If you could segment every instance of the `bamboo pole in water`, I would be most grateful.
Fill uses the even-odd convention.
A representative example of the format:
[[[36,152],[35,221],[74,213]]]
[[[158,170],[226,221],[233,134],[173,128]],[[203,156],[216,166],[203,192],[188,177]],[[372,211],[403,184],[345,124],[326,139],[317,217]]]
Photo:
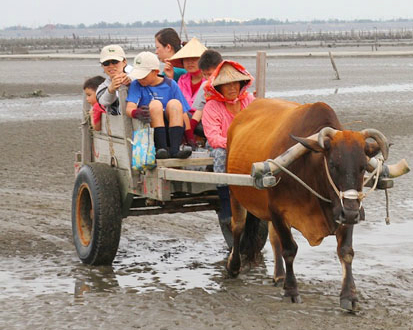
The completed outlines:
[[[339,80],[340,80],[339,73],[336,66],[333,56],[331,52],[329,52],[329,55],[331,62],[332,65],[334,70],[335,70],[336,75],[336,79]]]

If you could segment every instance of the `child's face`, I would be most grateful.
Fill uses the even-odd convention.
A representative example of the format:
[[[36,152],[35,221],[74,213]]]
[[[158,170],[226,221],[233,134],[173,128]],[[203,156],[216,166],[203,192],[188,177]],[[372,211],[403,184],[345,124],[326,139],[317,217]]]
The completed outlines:
[[[152,70],[145,78],[139,79],[138,80],[139,83],[143,86],[149,86],[155,82],[159,71],[157,70]]]
[[[86,97],[87,102],[91,105],[93,106],[96,102],[97,104],[96,91],[90,88],[85,88],[84,90]]]
[[[183,65],[186,71],[189,72],[194,72],[192,73],[199,71],[198,63],[199,59],[199,57],[192,57],[190,58],[185,58],[181,61],[183,61]]]
[[[211,76],[214,71],[215,71],[216,67],[211,67],[205,70],[201,70],[202,74],[205,79],[207,79]]]
[[[107,62],[110,62],[109,65],[105,66],[102,64],[103,69],[106,75],[107,74],[111,79],[115,76],[119,74],[125,72],[123,71],[126,65],[126,60],[122,60],[124,61],[119,61],[118,63],[114,64],[109,61]]]

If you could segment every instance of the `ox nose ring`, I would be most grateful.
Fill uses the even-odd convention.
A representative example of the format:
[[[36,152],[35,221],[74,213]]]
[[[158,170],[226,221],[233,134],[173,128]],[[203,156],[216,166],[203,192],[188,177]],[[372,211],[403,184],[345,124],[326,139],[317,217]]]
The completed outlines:
[[[363,192],[360,192],[354,189],[350,189],[343,192],[341,190],[338,195],[339,195],[339,197],[342,208],[344,208],[343,201],[344,197],[346,199],[359,200],[360,203],[359,207],[359,211],[361,209],[362,205],[362,200],[364,197],[364,196]]]

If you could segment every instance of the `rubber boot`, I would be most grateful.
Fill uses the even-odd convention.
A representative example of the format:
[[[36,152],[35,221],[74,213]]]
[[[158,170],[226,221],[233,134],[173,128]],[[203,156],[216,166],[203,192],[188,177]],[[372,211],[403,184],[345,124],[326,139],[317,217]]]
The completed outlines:
[[[156,153],[156,158],[159,159],[164,159],[169,158],[169,155],[167,147],[166,131],[166,127],[155,127],[154,130],[154,138]]]
[[[179,147],[182,141],[184,132],[184,128],[180,126],[176,126],[172,127],[169,127],[168,132],[169,130],[169,135],[170,147],[169,149],[171,157],[174,158],[186,159],[187,158],[192,154],[192,148],[190,147],[185,147],[181,150],[180,151]]]

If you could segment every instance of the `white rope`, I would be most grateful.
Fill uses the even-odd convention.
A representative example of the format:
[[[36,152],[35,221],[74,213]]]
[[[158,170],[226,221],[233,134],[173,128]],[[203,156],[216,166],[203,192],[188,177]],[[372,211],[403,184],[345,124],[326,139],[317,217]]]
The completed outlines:
[[[371,189],[366,193],[365,193],[363,198],[364,198],[372,191],[376,189],[378,182],[380,172],[381,173],[384,160],[381,158],[377,158],[378,163],[376,168],[372,173],[369,178],[367,178],[363,183],[363,187],[375,174],[376,176],[375,181]]]
[[[301,184],[312,193],[319,198],[324,201],[329,203],[333,202],[331,200],[324,197],[319,194],[310,187],[303,181],[297,176],[291,172],[283,166],[273,159],[268,159],[267,161],[272,163],[279,167],[281,170],[288,174]]]

